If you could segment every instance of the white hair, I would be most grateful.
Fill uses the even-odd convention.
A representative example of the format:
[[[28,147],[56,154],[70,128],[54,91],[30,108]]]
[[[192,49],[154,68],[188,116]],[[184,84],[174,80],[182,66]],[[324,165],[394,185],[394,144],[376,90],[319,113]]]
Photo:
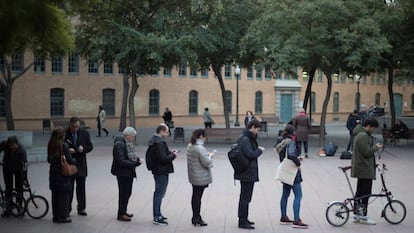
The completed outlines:
[[[125,128],[123,132],[124,137],[126,135],[134,135],[135,137],[136,133],[136,130],[133,128],[128,126],[128,127]]]

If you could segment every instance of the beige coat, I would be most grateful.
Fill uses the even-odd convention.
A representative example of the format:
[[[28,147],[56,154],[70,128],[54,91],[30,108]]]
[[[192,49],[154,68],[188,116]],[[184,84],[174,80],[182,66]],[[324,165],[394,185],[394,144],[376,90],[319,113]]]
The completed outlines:
[[[103,110],[101,110],[99,114],[99,117],[101,128],[105,128],[105,124],[106,112]]]

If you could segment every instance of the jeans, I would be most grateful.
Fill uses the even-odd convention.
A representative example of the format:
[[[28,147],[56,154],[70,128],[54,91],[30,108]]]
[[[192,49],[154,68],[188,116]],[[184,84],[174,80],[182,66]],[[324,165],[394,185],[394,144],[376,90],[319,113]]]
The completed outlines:
[[[166,175],[154,175],[155,187],[155,189],[153,197],[153,215],[154,219],[160,219],[162,216],[160,208],[161,208],[162,200],[164,198],[168,184],[168,180],[169,178],[168,174]]]
[[[299,156],[301,153],[301,148],[302,142],[303,142],[304,148],[305,155],[306,154],[308,154],[308,141],[301,141],[296,141],[296,146]]]
[[[196,219],[202,218],[201,217],[200,213],[201,205],[201,200],[204,190],[207,186],[197,186],[193,185],[193,190],[191,202],[193,214],[193,218]]]
[[[282,196],[280,202],[281,213],[281,217],[283,218],[287,217],[287,206],[288,198],[290,194],[290,191],[293,190],[294,194],[293,208],[294,216],[294,221],[299,221],[300,219],[300,208],[302,196],[302,192],[301,183],[296,183],[291,186],[287,184],[283,183],[283,191]]]
[[[238,212],[239,224],[243,224],[247,222],[248,218],[249,208],[249,203],[251,202],[254,185],[254,182],[248,182],[240,181],[241,187],[240,197],[239,201]]]
[[[354,214],[361,214],[364,216],[368,215],[367,214],[367,211],[369,199],[369,196],[372,192],[372,179],[358,179],[357,182],[357,187],[356,191],[355,198],[363,197],[364,196],[368,196],[364,198],[363,198],[358,201],[358,203],[355,203],[356,210],[358,210],[357,206],[359,206],[356,204],[362,204],[364,208],[364,209],[363,213],[357,213],[357,212]]]

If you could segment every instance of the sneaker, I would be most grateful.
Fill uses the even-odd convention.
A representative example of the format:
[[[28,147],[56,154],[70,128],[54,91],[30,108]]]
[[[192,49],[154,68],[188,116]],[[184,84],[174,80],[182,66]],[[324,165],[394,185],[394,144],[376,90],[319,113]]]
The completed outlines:
[[[294,221],[289,219],[288,217],[282,217],[280,220],[280,224],[283,225],[291,225]]]
[[[359,220],[359,223],[369,225],[376,225],[376,222],[374,220],[367,218],[363,218]]]
[[[293,228],[306,229],[308,228],[308,225],[303,223],[302,220],[298,220],[300,221],[294,221],[292,224],[292,226]]]
[[[157,225],[164,226],[168,225],[168,223],[165,219],[161,218],[159,219],[155,219],[153,220],[153,224]]]

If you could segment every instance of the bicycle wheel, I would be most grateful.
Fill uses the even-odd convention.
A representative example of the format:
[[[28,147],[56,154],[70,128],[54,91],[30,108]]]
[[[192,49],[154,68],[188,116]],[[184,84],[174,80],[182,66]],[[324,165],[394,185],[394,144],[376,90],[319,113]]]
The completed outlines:
[[[326,218],[329,224],[333,226],[338,227],[342,226],[348,221],[349,217],[349,209],[345,203],[337,201],[338,202],[333,202],[327,207],[326,212]]]
[[[12,215],[18,217],[22,216],[24,215],[25,207],[25,202],[24,198],[17,194],[18,193],[13,193],[12,196],[12,200],[7,204],[9,205],[8,207],[10,210]]]
[[[392,200],[386,204],[383,210],[383,216],[387,222],[388,222],[391,224],[398,224],[402,222],[405,219],[406,215],[406,208],[404,204],[400,201],[396,200]]]
[[[26,207],[26,212],[31,218],[36,219],[40,219],[44,217],[47,213],[49,209],[49,205],[47,200],[43,196],[37,195],[35,195],[28,198],[25,205]]]

